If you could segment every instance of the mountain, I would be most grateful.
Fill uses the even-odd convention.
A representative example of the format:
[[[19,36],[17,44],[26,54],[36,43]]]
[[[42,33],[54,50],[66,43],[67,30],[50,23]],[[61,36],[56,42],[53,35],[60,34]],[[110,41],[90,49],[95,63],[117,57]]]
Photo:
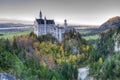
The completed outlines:
[[[32,26],[33,24],[33,22],[28,21],[16,20],[4,19],[0,19],[0,28],[6,28],[15,27],[19,27]]]
[[[22,24],[18,23],[19,24],[9,23],[3,23],[1,24],[0,22],[0,28],[5,28],[18,27],[26,27],[27,26],[32,27],[34,25],[32,25],[28,24],[30,25],[26,24]]]
[[[118,16],[113,17],[111,18],[101,25],[99,29],[102,30],[111,29],[109,28],[114,28],[118,27],[119,24],[120,26],[120,17]]]
[[[27,21],[21,20],[17,20],[5,19],[0,19],[0,24],[12,23],[13,24],[24,24],[31,25],[32,24],[33,26],[33,21]]]

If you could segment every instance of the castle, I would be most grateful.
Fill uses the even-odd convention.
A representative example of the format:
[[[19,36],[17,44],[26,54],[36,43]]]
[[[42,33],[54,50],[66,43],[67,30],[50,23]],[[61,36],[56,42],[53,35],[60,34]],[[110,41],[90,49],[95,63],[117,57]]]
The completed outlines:
[[[60,41],[62,41],[64,37],[64,34],[67,30],[68,32],[67,25],[67,20],[64,20],[64,26],[60,26],[55,24],[54,20],[50,19],[46,19],[46,18],[45,16],[43,20],[42,16],[42,12],[40,10],[39,19],[36,19],[34,22],[34,33],[38,36],[49,34],[50,34],[54,37]]]

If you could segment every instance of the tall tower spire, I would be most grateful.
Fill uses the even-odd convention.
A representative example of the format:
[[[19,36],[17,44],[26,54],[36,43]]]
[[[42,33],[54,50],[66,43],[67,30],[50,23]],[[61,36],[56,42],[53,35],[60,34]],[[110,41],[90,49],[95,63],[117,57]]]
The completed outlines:
[[[46,24],[46,15],[44,18],[44,24]]]
[[[64,23],[64,27],[67,27],[67,20],[65,18]]]
[[[42,14],[41,10],[39,15],[40,19],[42,19]]]

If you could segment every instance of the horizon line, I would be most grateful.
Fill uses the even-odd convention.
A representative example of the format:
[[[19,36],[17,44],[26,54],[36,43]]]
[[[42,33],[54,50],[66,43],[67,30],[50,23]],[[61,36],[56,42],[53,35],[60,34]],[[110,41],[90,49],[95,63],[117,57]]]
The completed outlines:
[[[9,23],[22,24],[34,24],[34,20],[28,20],[18,19],[4,18],[0,18],[0,24],[3,23]],[[80,26],[78,25],[83,26],[81,25],[86,26],[91,26],[89,25],[95,26],[99,26],[103,24],[98,25],[100,24],[86,24],[88,23],[84,24],[77,23],[71,22],[73,23],[68,23],[68,25],[75,25]],[[59,24],[60,25],[64,25],[64,22],[56,21],[55,20],[56,25]],[[16,21],[18,22],[12,22],[14,21]],[[17,21],[21,21],[22,22],[19,22]]]

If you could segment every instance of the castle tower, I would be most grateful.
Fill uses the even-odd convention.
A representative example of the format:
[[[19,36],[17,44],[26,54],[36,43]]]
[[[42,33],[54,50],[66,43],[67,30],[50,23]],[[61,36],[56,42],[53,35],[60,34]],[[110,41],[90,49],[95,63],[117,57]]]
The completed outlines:
[[[46,17],[44,17],[44,23],[46,26]]]
[[[47,21],[45,16],[44,18],[44,26],[45,34],[47,34]]]
[[[42,12],[40,10],[39,18],[42,19]]]
[[[67,27],[67,20],[65,18],[64,23],[64,27]]]

